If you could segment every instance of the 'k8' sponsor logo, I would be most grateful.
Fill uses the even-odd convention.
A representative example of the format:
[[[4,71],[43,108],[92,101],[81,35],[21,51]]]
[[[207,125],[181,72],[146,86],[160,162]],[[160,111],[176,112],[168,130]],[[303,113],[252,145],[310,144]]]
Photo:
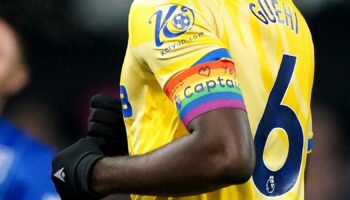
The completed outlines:
[[[163,45],[165,41],[165,38],[175,38],[181,36],[193,27],[195,20],[194,11],[189,8],[185,6],[173,5],[167,11],[159,10],[153,14],[149,20],[149,24],[155,23],[155,43],[158,48]]]

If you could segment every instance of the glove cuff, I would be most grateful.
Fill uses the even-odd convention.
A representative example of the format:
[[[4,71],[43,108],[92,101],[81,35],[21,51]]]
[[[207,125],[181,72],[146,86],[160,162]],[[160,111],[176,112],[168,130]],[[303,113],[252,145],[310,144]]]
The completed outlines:
[[[76,169],[76,177],[75,179],[77,182],[76,186],[78,187],[77,190],[83,194],[87,194],[92,197],[98,199],[104,198],[105,196],[98,194],[92,190],[91,185],[91,180],[92,172],[93,168],[98,160],[99,160],[106,156],[91,153],[90,154],[86,154],[81,160],[78,165]]]

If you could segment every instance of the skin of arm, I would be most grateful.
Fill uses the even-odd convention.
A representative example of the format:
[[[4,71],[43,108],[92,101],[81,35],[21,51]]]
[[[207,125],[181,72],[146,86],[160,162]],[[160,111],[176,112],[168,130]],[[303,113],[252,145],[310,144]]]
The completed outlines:
[[[307,182],[309,174],[310,162],[311,162],[310,159],[312,158],[311,153],[308,153],[307,158],[305,172],[305,179],[304,183],[305,187],[305,191],[309,191],[307,189],[308,185]]]
[[[247,115],[244,111],[233,109],[216,109],[203,114],[192,121],[188,128],[189,134],[163,147],[144,155],[120,157],[106,157],[98,161],[93,169],[91,179],[91,188],[96,192],[101,194],[126,193],[145,195],[166,196],[184,196],[200,194],[212,191],[234,184],[241,184],[249,180],[254,169],[255,163],[255,150]]]

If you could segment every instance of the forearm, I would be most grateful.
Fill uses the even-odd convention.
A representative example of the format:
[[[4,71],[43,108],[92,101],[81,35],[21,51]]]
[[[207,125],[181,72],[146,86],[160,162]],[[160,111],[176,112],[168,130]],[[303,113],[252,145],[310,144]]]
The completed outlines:
[[[223,152],[216,152],[217,149],[208,149],[205,145],[205,137],[200,143],[196,134],[190,134],[156,151],[142,156],[105,158],[99,161],[96,165],[93,171],[92,182],[92,188],[97,192],[102,194],[121,193],[128,193],[148,195],[171,196],[183,196],[207,192],[232,184],[231,181],[225,180],[226,174],[225,163],[221,163],[223,159],[218,156]]]
[[[304,177],[305,177],[304,180],[305,190],[307,193],[308,189],[308,181],[309,173],[311,158],[312,157],[310,152],[309,154],[308,152],[307,157],[305,172]]]

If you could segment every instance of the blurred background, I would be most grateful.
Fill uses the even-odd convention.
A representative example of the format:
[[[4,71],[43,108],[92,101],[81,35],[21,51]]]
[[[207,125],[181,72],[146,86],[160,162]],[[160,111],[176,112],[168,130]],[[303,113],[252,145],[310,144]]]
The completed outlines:
[[[5,116],[21,127],[31,132],[33,136],[56,149],[60,149],[72,143],[85,132],[89,101],[90,97],[94,94],[100,92],[117,96],[119,77],[127,42],[127,19],[131,0],[62,0],[58,1],[50,0],[1,0],[0,5],[7,5],[25,34],[25,42],[28,49],[28,61],[31,71],[31,83],[22,92],[11,99],[6,107]],[[349,144],[350,138],[348,134],[350,114],[350,83],[349,79],[350,69],[350,42],[348,29],[349,21],[350,0],[294,0],[307,19],[314,38],[316,53],[316,65],[313,104],[313,113],[315,138],[308,187],[308,200],[350,199],[350,185]]]

